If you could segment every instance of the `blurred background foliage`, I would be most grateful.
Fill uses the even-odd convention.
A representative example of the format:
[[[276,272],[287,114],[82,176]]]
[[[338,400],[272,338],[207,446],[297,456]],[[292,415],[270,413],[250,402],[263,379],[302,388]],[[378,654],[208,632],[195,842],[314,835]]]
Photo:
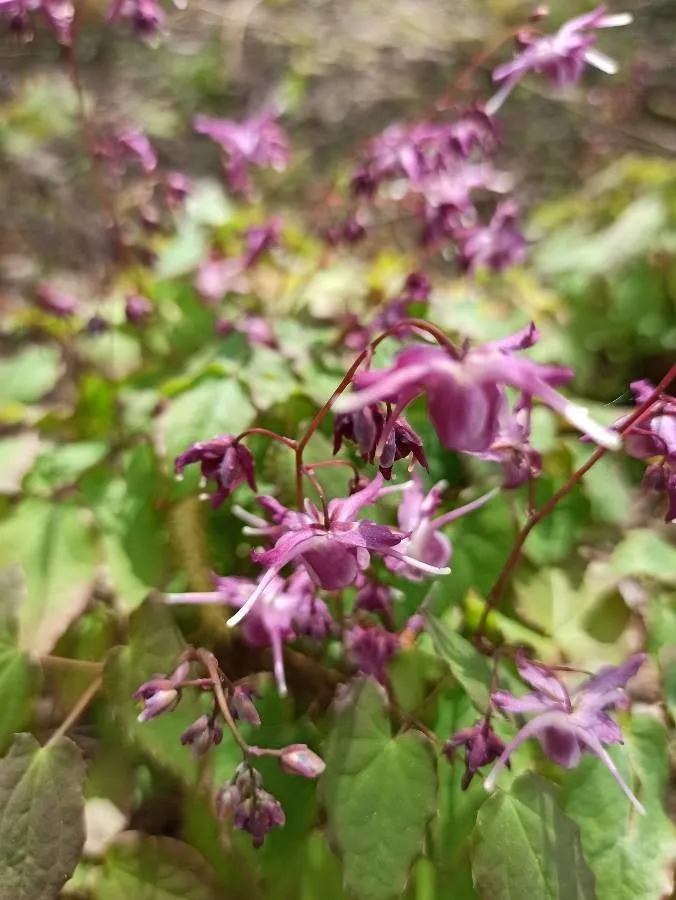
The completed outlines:
[[[154,591],[210,588],[210,572],[250,574],[249,548],[227,507],[214,512],[200,500],[196,474],[175,480],[172,459],[193,441],[259,424],[296,436],[335,387],[351,357],[342,342],[340,323],[348,313],[368,320],[421,262],[418,249],[395,226],[377,231],[355,252],[327,249],[318,232],[341,203],[339,189],[361,142],[393,120],[417,118],[447,91],[460,101],[489,91],[490,63],[479,65],[461,89],[453,84],[473,58],[526,16],[529,7],[506,0],[446,3],[416,0],[191,0],[186,11],[171,13],[169,37],[153,50],[106,25],[102,6],[89,1],[80,46],[86,96],[100,123],[140,125],[159,149],[162,169],[185,171],[195,188],[170,231],[151,237],[153,257],[113,269],[101,205],[79,143],[78,106],[59,50],[45,33],[23,46],[4,38],[0,48],[0,564],[3,573],[0,612],[0,742],[5,750],[17,730],[47,736],[69,710],[92,676],[49,664],[56,657],[105,663],[102,694],[75,736],[89,763],[85,786],[88,809],[88,837],[100,826],[107,840],[88,849],[62,896],[103,898],[347,898],[336,850],[342,851],[351,888],[360,898],[378,897],[353,841],[328,829],[313,786],[286,778],[262,760],[265,784],[283,802],[288,823],[254,854],[245,835],[220,832],[203,790],[228,778],[238,755],[224,742],[210,767],[196,766],[177,739],[196,712],[186,701],[172,717],[140,726],[129,695],[143,678],[169,667],[183,641],[212,647],[231,678],[270,667],[269,655],[226,634],[221,610],[166,609],[144,598]],[[606,48],[623,63],[614,81],[592,78],[564,97],[524,85],[503,110],[504,142],[499,161],[515,173],[532,247],[527,263],[500,276],[459,277],[450,261],[433,260],[429,319],[476,342],[500,337],[534,319],[543,333],[534,358],[575,368],[574,394],[589,400],[597,418],[610,424],[630,407],[629,381],[646,377],[658,381],[673,362],[676,343],[676,99],[673,3],[628,3],[637,24],[608,37]],[[590,667],[619,660],[645,643],[652,654],[637,699],[663,708],[671,740],[676,703],[676,543],[658,500],[639,492],[642,465],[627,458],[606,457],[532,534],[507,602],[489,623],[509,641],[529,643],[543,660]],[[398,702],[443,737],[474,721],[490,677],[465,640],[513,543],[525,499],[508,493],[453,527],[454,572],[429,599],[441,630],[394,658],[391,676]],[[404,847],[378,860],[394,886],[415,899],[492,897],[481,884],[482,849],[468,844],[484,794],[479,783],[460,795],[458,762],[441,770],[439,810],[422,847]],[[674,832],[657,807],[609,863],[584,798],[598,776],[597,805],[615,785],[585,768],[560,780],[602,898],[666,897],[674,858]],[[264,175],[259,200],[239,206],[223,191],[216,148],[190,129],[194,114],[241,115],[277,102],[293,143],[293,164],[285,175]],[[291,700],[281,702],[271,684],[264,691],[257,743],[327,745],[332,685],[308,668],[307,655],[289,653]],[[193,287],[195,268],[214,247],[231,253],[245,229],[273,213],[284,221],[281,245],[259,264],[242,290],[217,307],[203,304]],[[546,459],[535,500],[544,501],[590,453],[545,410],[536,411],[533,440]],[[663,728],[647,714],[638,719],[624,763],[651,772],[647,795],[674,803]],[[491,485],[494,469],[440,450],[421,408],[409,417],[425,440],[433,479],[446,478],[454,501],[473,485]],[[293,467],[283,450],[253,439],[262,492],[293,501]],[[384,821],[377,841],[393,847],[407,788],[379,807],[386,785],[365,776],[359,790]],[[278,346],[253,346],[241,334],[217,335],[216,321],[245,311],[268,318]],[[60,320],[33,303],[35,284],[46,278],[79,298],[77,314]],[[125,321],[124,296],[139,291],[153,303],[152,319],[141,327]],[[400,627],[426,595],[426,585],[409,585],[395,616]],[[329,421],[311,444],[311,460],[331,453]],[[550,5],[556,25],[585,6],[558,0]],[[323,481],[330,496],[345,491],[345,474],[333,469]],[[117,200],[132,211],[141,196],[133,182]],[[612,822],[620,838],[627,827],[625,806]],[[534,788],[522,782],[524,806]],[[654,848],[648,874],[642,855]],[[237,502],[254,509],[246,490]]]

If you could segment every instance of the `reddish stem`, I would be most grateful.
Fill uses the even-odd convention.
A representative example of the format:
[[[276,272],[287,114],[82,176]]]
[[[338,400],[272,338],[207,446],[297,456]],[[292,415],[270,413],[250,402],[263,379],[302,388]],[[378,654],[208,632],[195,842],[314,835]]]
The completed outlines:
[[[260,427],[254,427],[245,430],[235,437],[233,443],[235,444],[241,441],[250,435],[261,435],[277,441],[283,444],[291,449],[296,450],[297,444],[295,440],[279,434],[268,429]]]
[[[401,329],[417,328],[428,333],[454,358],[458,358],[458,351],[445,333],[440,329],[422,319],[414,318],[407,318],[402,320],[384,331],[369,343],[368,347],[358,355],[331,396],[315,415],[296,447],[296,486],[298,507],[302,508],[304,495],[302,483],[303,471],[303,452],[310,439],[330,410],[335,402],[350,384],[360,366],[372,353],[385,338],[392,335]]]
[[[532,512],[518,535],[515,543],[501,570],[495,583],[488,593],[485,605],[474,636],[475,641],[481,638],[489,614],[501,601],[511,576],[521,557],[524,544],[534,527],[551,513],[560,501],[608,451],[600,446],[592,455],[552,496],[541,508]],[[620,434],[625,435],[637,424],[648,416],[655,401],[669,386],[676,377],[676,365],[674,365],[643,404],[636,408],[627,418],[619,430]]]

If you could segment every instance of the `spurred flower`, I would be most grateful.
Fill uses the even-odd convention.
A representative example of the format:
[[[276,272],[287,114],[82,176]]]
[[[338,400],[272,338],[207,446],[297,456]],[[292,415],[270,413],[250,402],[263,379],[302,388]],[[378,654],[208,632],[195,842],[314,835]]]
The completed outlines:
[[[287,166],[290,154],[286,134],[278,123],[275,110],[268,110],[240,121],[229,119],[222,119],[199,115],[194,119],[194,127],[197,132],[205,135],[220,145],[226,157],[225,166],[226,177],[231,190],[238,193],[250,193],[251,185],[249,171],[251,167],[262,168],[269,167],[282,172]]]
[[[645,488],[665,494],[668,500],[665,518],[668,523],[676,521],[676,398],[662,393],[655,401],[651,408],[650,416],[631,428],[623,442],[628,453],[636,458],[650,461],[644,476]],[[630,385],[637,405],[642,405],[654,394],[655,388],[648,380],[639,380]],[[624,423],[621,419],[614,427],[619,427]]]
[[[500,757],[506,748],[504,742],[495,734],[488,719],[484,718],[473,726],[462,730],[454,734],[444,745],[444,753],[449,760],[453,759],[456,750],[460,747],[466,748],[465,769],[461,783],[462,791],[466,790],[469,786],[474,775],[484,766],[490,764]],[[506,766],[510,765],[508,760]]]
[[[250,346],[264,346],[274,349],[278,347],[277,339],[268,320],[261,316],[248,315],[239,320],[220,319],[216,326],[217,333],[223,335],[238,333],[245,337]]]
[[[387,684],[387,666],[390,660],[399,648],[399,639],[397,635],[385,630],[378,625],[371,625],[365,626],[357,625],[347,631],[344,638],[347,655],[360,673],[370,676],[383,685]]]
[[[146,41],[154,38],[163,26],[166,18],[165,14],[158,0],[112,0],[108,10],[107,17],[109,21],[128,21],[138,36]],[[180,9],[186,8],[184,0],[174,0],[174,5]]]
[[[621,443],[618,434],[592,421],[587,409],[564,398],[552,387],[572,376],[569,370],[554,366],[541,365],[515,355],[516,351],[531,345],[538,337],[533,325],[511,337],[476,348],[465,348],[461,351],[431,346],[413,346],[399,352],[391,368],[360,373],[355,378],[356,393],[339,398],[335,406],[337,412],[349,413],[383,400],[394,405],[392,416],[396,418],[410,402],[420,395],[426,395],[430,417],[443,446],[459,451],[474,453],[488,451],[499,433],[505,400],[505,387],[509,386],[538,398],[599,444],[609,449],[617,449]]]
[[[538,739],[545,754],[557,764],[568,769],[576,767],[585,751],[595,754],[604,763],[634,806],[642,814],[644,809],[626,784],[603,745],[623,742],[620,728],[606,711],[627,704],[625,685],[636,673],[646,658],[645,654],[636,654],[618,667],[606,666],[570,691],[554,672],[544,666],[528,661],[522,653],[516,659],[520,677],[533,688],[532,692],[518,698],[505,691],[497,691],[492,696],[492,704],[506,713],[529,714],[533,716],[505,749],[485,783],[486,790],[492,789],[499,774],[514,752],[524,741],[534,737]]]
[[[393,588],[372,578],[361,576],[356,583],[359,587],[354,604],[354,612],[363,611],[381,615],[387,627],[394,628],[394,623],[392,615]]]
[[[138,722],[145,722],[162,714],[173,711],[179,703],[181,696],[181,683],[186,680],[190,668],[188,663],[180,663],[171,675],[165,676],[157,675],[148,681],[143,683],[133,694],[133,698],[141,702],[142,710],[138,717]]]
[[[410,455],[427,471],[428,465],[421,439],[402,416],[387,418],[386,414],[379,404],[374,404],[347,414],[338,414],[334,420],[333,436],[334,436],[333,450],[334,456],[341,448],[343,440],[355,442],[363,459],[371,463],[378,462],[380,472],[386,480],[391,480],[393,463]]]
[[[241,610],[250,600],[253,595],[258,594],[258,601],[244,621],[243,628],[243,637],[252,646],[270,646],[272,650],[274,675],[281,695],[286,695],[287,691],[283,654],[283,644],[301,634],[325,638],[333,624],[324,602],[314,596],[316,590],[304,569],[296,571],[287,581],[278,576],[268,579],[261,589],[266,574],[256,582],[243,577],[230,577],[216,578],[217,591],[202,593],[171,594],[166,597],[169,603],[201,603],[224,604]]]
[[[530,71],[545,75],[556,87],[561,88],[578,83],[588,64],[608,74],[615,74],[618,68],[616,63],[594,47],[597,29],[616,27],[630,24],[634,18],[628,13],[607,15],[605,6],[599,6],[593,11],[576,17],[568,21],[554,35],[539,35],[533,32],[520,32],[519,37],[520,51],[514,60],[498,67],[493,73],[493,80],[502,86],[486,105],[486,110],[491,116],[497,111],[518,82]]]
[[[518,226],[518,206],[510,200],[498,204],[488,225],[477,224],[457,231],[456,236],[460,243],[458,258],[463,271],[471,273],[482,267],[498,273],[513,265],[521,263],[525,259],[527,248],[526,240]]]
[[[356,518],[361,509],[377,499],[383,484],[382,476],[378,475],[367,486],[346,498],[329,500],[325,516],[307,499],[304,513],[292,512],[277,504],[275,529],[281,531],[274,546],[269,550],[254,551],[252,558],[267,568],[256,589],[238,612],[227,623],[233,627],[245,617],[268,586],[285,566],[295,561],[302,563],[315,584],[325,590],[339,590],[355,582],[359,573],[369,566],[371,551],[383,556],[393,556],[434,574],[448,574],[449,570],[434,568],[398,553],[394,548],[404,537],[387,526]]]
[[[204,479],[216,481],[217,490],[212,499],[212,504],[215,509],[240,485],[246,481],[252,490],[256,490],[254,459],[247,447],[240,443],[235,443],[232,435],[220,435],[207,441],[195,443],[175,459],[175,469],[177,476],[181,477],[186,466],[196,463],[200,464],[201,474]]]
[[[435,516],[447,484],[443,481],[439,482],[426,493],[420,476],[415,474],[411,482],[403,487],[402,499],[398,508],[398,523],[400,528],[406,535],[399,548],[402,554],[432,567],[447,567],[451,562],[452,548],[449,538],[441,532],[445,526],[459,518],[479,508],[496,494],[498,490],[493,490],[465,505],[439,516]],[[392,570],[411,580],[419,580],[423,575],[420,569],[395,558],[385,558],[386,565]]]

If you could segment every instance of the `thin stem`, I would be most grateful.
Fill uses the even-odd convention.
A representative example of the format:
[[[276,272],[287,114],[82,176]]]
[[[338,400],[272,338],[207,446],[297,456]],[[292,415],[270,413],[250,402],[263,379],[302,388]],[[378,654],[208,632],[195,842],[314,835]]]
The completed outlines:
[[[303,471],[303,452],[312,436],[331,409],[335,402],[349,386],[362,363],[366,360],[383,340],[403,328],[407,329],[414,328],[427,332],[445,349],[455,358],[459,357],[457,349],[442,330],[422,319],[414,318],[407,318],[400,321],[384,331],[373,340],[366,349],[361,352],[347,371],[345,375],[330,397],[312,419],[302,438],[298,442],[296,448],[296,486],[298,507],[302,509],[304,496],[302,483]]]
[[[98,675],[90,684],[80,697],[67,717],[46,743],[44,748],[49,748],[59,741],[78,720],[101,687],[102,683],[102,676]]]
[[[319,481],[313,473],[311,467],[303,466],[302,473],[312,484],[319,498],[322,507],[324,520],[324,526],[328,532],[330,527],[330,523],[327,503],[324,490]]]
[[[240,733],[228,705],[222,685],[221,675],[217,661],[213,654],[208,651],[201,649],[196,651],[197,657],[206,669],[212,682],[214,695],[221,714],[235,741],[239,747],[245,759],[249,757],[249,746]]]
[[[553,511],[562,498],[568,494],[583,477],[607,452],[606,448],[598,447],[589,459],[577,470],[569,478],[540,509],[533,511],[518,535],[516,541],[501,570],[496,581],[487,596],[486,603],[474,636],[475,641],[481,637],[489,614],[500,602],[513,572],[520,560],[524,544],[533,528]],[[647,399],[629,415],[619,429],[619,433],[624,436],[650,414],[653,403],[669,386],[676,377],[676,366],[674,364]]]
[[[277,441],[294,450],[296,449],[297,443],[295,440],[279,434],[268,429],[260,427],[254,427],[245,430],[235,437],[233,443],[237,443],[241,441],[245,438],[251,435],[261,435]]]
[[[99,661],[95,661],[75,659],[47,655],[40,658],[40,664],[46,667],[72,669],[78,669],[82,671],[91,671],[100,672],[103,667],[103,663]]]

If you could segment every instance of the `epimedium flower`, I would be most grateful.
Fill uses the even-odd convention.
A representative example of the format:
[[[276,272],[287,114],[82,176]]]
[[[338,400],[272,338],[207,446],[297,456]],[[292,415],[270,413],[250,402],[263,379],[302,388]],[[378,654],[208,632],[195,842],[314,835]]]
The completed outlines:
[[[47,283],[41,283],[36,289],[36,297],[37,305],[44,311],[58,318],[68,318],[76,313],[79,307],[79,302],[75,296],[65,291],[59,289]]]
[[[498,416],[498,431],[489,449],[485,451],[472,453],[476,458],[501,464],[503,471],[503,488],[508,490],[517,488],[540,475],[542,468],[542,456],[530,445],[532,398],[522,393],[511,409],[506,397]]]
[[[355,582],[359,573],[368,568],[371,552],[400,559],[431,574],[449,574],[449,569],[433,567],[398,552],[395,548],[405,537],[387,526],[356,518],[361,509],[377,500],[383,485],[383,477],[379,474],[364,488],[343,499],[334,499],[328,502],[324,515],[306,498],[304,513],[292,512],[277,504],[275,530],[279,535],[270,550],[256,550],[251,554],[254,560],[267,568],[256,589],[241,608],[228,622],[232,627],[241,621],[253,607],[263,592],[285,566],[293,562],[301,562],[316,585],[326,590],[339,590]]]
[[[603,745],[623,742],[620,728],[608,714],[608,710],[627,704],[626,684],[636,673],[646,658],[645,654],[636,654],[619,666],[606,666],[571,690],[547,667],[530,661],[520,652],[516,659],[519,675],[534,690],[518,698],[505,691],[495,691],[491,698],[493,705],[504,712],[533,715],[506,748],[484,784],[487,790],[492,790],[498,776],[516,749],[529,738],[537,738],[544,752],[552,761],[566,769],[576,768],[584,752],[592,752],[603,762],[639,813],[644,813],[644,809],[625,782]]]
[[[371,677],[383,685],[387,685],[387,666],[390,660],[399,648],[399,636],[377,625],[372,624],[367,626],[357,625],[345,632],[344,641],[348,657],[360,673]]]
[[[394,462],[410,456],[427,471],[428,465],[421,438],[401,415],[390,421],[380,404],[374,404],[350,413],[335,415],[333,431],[333,454],[337,454],[341,448],[343,439],[355,443],[364,460],[370,463],[377,461],[380,472],[387,481],[391,479]]]
[[[481,768],[498,760],[506,749],[506,745],[495,733],[488,718],[484,718],[471,727],[463,729],[454,734],[445,744],[443,751],[448,760],[452,761],[458,748],[462,747],[466,749],[465,760],[465,769],[461,783],[462,791],[467,790],[474,776]],[[505,764],[510,767],[509,759]]]
[[[144,40],[149,41],[155,38],[164,25],[166,16],[158,0],[112,0],[108,10],[107,17],[109,21],[128,21],[137,35]],[[185,9],[186,3],[181,0],[174,0],[174,6],[179,9]]]
[[[618,449],[621,442],[617,433],[594,422],[586,408],[565,398],[553,388],[572,376],[572,372],[561,367],[543,365],[516,356],[516,352],[532,345],[538,338],[537,329],[532,325],[510,337],[475,348],[464,346],[461,351],[449,346],[411,346],[399,352],[390,368],[359,373],[354,380],[356,391],[340,398],[335,405],[336,412],[350,413],[382,400],[393,404],[391,418],[396,419],[408,404],[421,395],[426,395],[430,418],[443,446],[456,451],[474,453],[488,451],[499,433],[504,412],[505,388],[511,387],[538,398],[605,449]]]
[[[498,204],[489,223],[485,226],[478,224],[456,231],[456,236],[460,243],[458,258],[461,268],[466,272],[472,273],[483,267],[499,273],[509,267],[521,263],[526,257],[527,243],[518,225],[518,206],[512,201],[508,200]]]
[[[630,13],[608,14],[605,6],[599,6],[595,10],[569,20],[554,34],[542,35],[529,31],[524,31],[519,34],[520,51],[515,59],[498,67],[493,73],[493,80],[502,86],[487,104],[486,111],[492,116],[502,105],[515,86],[527,73],[532,72],[545,75],[557,88],[562,88],[579,82],[588,64],[607,74],[616,74],[618,67],[614,61],[595,48],[596,30],[627,25],[634,21]]]
[[[249,193],[251,189],[250,168],[271,168],[279,172],[283,171],[288,165],[290,153],[286,134],[277,121],[277,113],[273,110],[267,110],[261,113],[246,118],[240,121],[216,118],[200,115],[196,116],[194,122],[195,131],[208,137],[220,146],[226,157],[225,166],[226,179],[231,190],[237,193]]]
[[[651,408],[649,417],[632,427],[624,439],[624,446],[628,453],[636,458],[650,461],[644,476],[645,488],[665,494],[668,500],[665,518],[668,523],[676,522],[676,397],[663,394],[656,398]],[[655,392],[655,386],[648,380],[639,380],[630,384],[637,406],[645,403]],[[622,419],[614,427],[622,426]]]
[[[175,471],[178,478],[182,477],[185,467],[199,462],[202,478],[215,481],[217,489],[212,498],[212,507],[217,508],[240,485],[246,482],[252,490],[256,490],[254,459],[249,449],[241,443],[235,443],[233,435],[224,434],[202,442],[197,442],[175,459]]]
[[[145,722],[162,714],[173,711],[181,700],[181,685],[187,678],[190,668],[189,663],[183,662],[170,674],[166,676],[156,675],[148,681],[143,683],[133,694],[133,698],[141,703],[142,708],[138,718],[138,722]]]
[[[237,609],[243,608],[255,593],[259,592],[258,601],[243,623],[243,637],[252,647],[270,646],[272,650],[274,675],[281,695],[286,695],[287,689],[283,655],[283,643],[302,635],[325,638],[334,625],[326,606],[321,599],[315,597],[315,588],[305,570],[300,568],[286,581],[277,575],[269,580],[259,589],[265,575],[256,582],[242,577],[228,577],[216,578],[216,591],[204,593],[170,594],[166,600],[171,603],[211,603],[228,605]]]
[[[153,314],[153,303],[146,297],[137,293],[127,294],[125,302],[125,315],[127,323],[131,325],[137,325],[147,320]]]
[[[254,847],[259,848],[263,843],[266,835],[275,828],[283,826],[286,820],[284,812],[279,801],[262,787],[262,778],[259,772],[247,763],[239,763],[232,778],[219,789],[216,796],[216,812],[220,820],[232,820],[234,829],[246,831],[251,834]]]
[[[481,507],[498,493],[498,489],[492,490],[473,501],[439,516],[434,516],[441,502],[443,493],[447,486],[446,482],[440,481],[426,493],[422,480],[416,473],[411,482],[402,486],[403,490],[402,499],[398,508],[398,523],[400,528],[406,535],[399,548],[402,554],[433,567],[445,567],[449,565],[452,555],[451,542],[441,530],[447,525],[459,518]],[[386,558],[385,562],[387,567],[410,580],[419,580],[424,574],[421,570],[400,559]]]

